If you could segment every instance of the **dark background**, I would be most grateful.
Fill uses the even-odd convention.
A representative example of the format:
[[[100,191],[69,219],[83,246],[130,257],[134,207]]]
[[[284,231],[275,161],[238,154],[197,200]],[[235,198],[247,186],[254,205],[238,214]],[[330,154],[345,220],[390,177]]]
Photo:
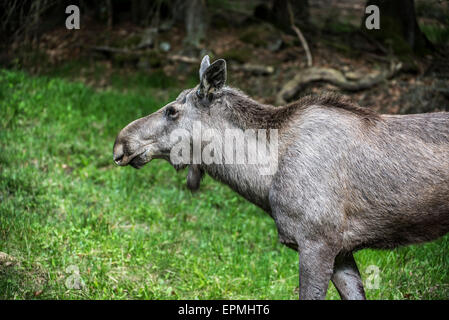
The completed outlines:
[[[207,53],[214,59],[225,58],[231,68],[230,83],[246,91],[257,99],[269,103],[284,102],[275,98],[287,82],[309,65],[303,45],[292,26],[292,22],[302,32],[309,46],[314,68],[332,68],[343,81],[333,81],[336,75],[324,79],[314,76],[304,81],[295,94],[282,100],[292,100],[308,91],[337,90],[352,95],[361,104],[386,113],[409,113],[448,109],[448,81],[449,1],[380,0],[368,1],[349,0],[343,1],[321,0],[213,1],[199,0],[187,1],[171,0],[149,1],[140,0],[78,1],[33,1],[17,0],[0,3],[2,44],[0,61],[4,66],[23,69],[38,74],[65,70],[64,76],[82,80],[93,85],[102,87],[109,86],[113,72],[139,72],[143,74],[156,74],[173,79],[183,81],[195,74],[200,58]],[[81,11],[81,30],[65,30],[65,7],[70,4],[77,4]],[[365,5],[377,4],[381,13],[381,30],[365,30]],[[400,62],[401,70],[393,74],[385,74],[385,81],[375,81],[370,85],[359,87],[359,82],[367,75],[375,76]],[[101,77],[90,69],[95,67],[105,69]],[[71,66],[77,72],[70,72]]]

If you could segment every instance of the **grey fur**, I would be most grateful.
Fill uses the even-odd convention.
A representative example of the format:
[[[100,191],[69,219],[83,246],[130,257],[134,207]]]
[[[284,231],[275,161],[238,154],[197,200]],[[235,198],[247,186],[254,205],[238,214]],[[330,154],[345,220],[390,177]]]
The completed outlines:
[[[249,201],[264,209],[275,220],[280,242],[300,252],[300,299],[324,299],[331,279],[343,299],[365,299],[363,285],[352,253],[363,248],[389,248],[433,240],[449,232],[449,112],[408,115],[380,115],[337,95],[310,96],[286,106],[275,107],[258,103],[237,90],[222,85],[226,75],[225,64],[210,65],[204,72],[204,78],[210,89],[204,97],[197,87],[182,92],[176,100],[153,114],[135,121],[127,126],[119,133],[114,146],[114,158],[119,165],[131,164],[137,169],[155,157],[169,160],[169,151],[173,145],[167,137],[176,127],[191,130],[193,121],[201,120],[203,128],[214,128],[222,132],[227,128],[261,128],[279,130],[278,170],[272,175],[260,176],[257,165],[198,165],[189,169],[189,187],[198,188],[203,172],[228,185]],[[170,108],[177,110],[174,115],[166,115]],[[190,165],[186,163],[175,167],[181,169]]]

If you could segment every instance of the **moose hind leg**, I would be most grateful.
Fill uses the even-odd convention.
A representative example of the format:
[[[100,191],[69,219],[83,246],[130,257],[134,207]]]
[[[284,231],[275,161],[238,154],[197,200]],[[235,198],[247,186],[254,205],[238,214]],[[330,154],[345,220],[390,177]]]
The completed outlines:
[[[331,279],[333,283],[340,295],[341,299],[346,300],[364,300],[366,299],[362,281],[361,277],[352,253],[340,253],[335,260],[333,274]]]

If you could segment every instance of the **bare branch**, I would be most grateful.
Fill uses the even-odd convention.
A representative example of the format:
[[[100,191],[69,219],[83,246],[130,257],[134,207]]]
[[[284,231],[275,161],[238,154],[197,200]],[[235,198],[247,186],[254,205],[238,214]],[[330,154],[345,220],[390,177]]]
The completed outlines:
[[[311,68],[313,64],[312,57],[307,41],[303,35],[300,29],[295,25],[294,21],[294,17],[290,2],[291,1],[287,1],[287,7],[289,14],[289,16],[291,27],[297,35],[306,53],[307,61],[307,66]]]

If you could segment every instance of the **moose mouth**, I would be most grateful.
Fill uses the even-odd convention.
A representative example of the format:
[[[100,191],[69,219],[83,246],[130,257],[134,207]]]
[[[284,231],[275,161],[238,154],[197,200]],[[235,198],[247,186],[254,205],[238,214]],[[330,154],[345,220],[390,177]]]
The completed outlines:
[[[115,156],[115,157],[114,161],[120,166],[125,166],[129,165],[136,169],[141,169],[144,165],[152,160],[150,149],[148,146],[144,146],[144,147],[139,150],[141,151],[136,152],[130,156]]]
[[[142,168],[143,166],[149,162],[154,158],[152,153],[151,151],[151,147],[147,145],[148,146],[145,146],[142,152],[138,153],[130,160],[129,160],[128,164],[132,166],[133,168],[138,169]]]
[[[149,162],[145,156],[143,155],[147,152],[143,152],[143,153],[136,156],[131,160],[128,164],[132,166],[133,168],[138,169],[142,168],[147,162]]]

